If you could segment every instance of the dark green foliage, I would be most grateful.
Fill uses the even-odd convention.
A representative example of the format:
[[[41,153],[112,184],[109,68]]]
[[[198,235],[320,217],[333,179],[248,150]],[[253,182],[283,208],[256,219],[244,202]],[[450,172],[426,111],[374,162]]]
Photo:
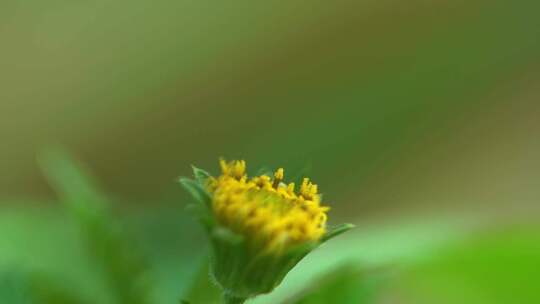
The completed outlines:
[[[19,304],[34,304],[33,296],[31,290],[30,282],[22,273],[10,271],[5,271],[0,273],[0,299],[2,303]]]
[[[358,248],[358,257],[370,251],[383,258],[371,262],[380,266],[390,262],[383,257],[389,254],[388,250],[396,251],[405,250],[405,256],[419,258],[419,262],[401,264],[407,271],[390,276],[385,269],[370,267],[367,272],[358,261],[329,273],[318,272],[318,277],[307,276],[294,278],[310,282],[300,293],[294,288],[286,292],[287,304],[358,303],[362,304],[373,303],[382,294],[388,280],[393,280],[391,285],[400,287],[398,294],[405,303],[538,303],[536,271],[540,266],[538,226],[503,230],[470,238],[469,242],[462,242],[442,248],[436,247],[435,255],[430,259],[425,259],[427,251],[410,251],[410,246],[425,249],[426,240],[434,238],[449,239],[461,226],[448,226],[418,222],[415,229],[393,226],[389,234],[371,234],[377,241],[370,243],[353,235],[347,240],[347,248]],[[53,154],[44,159],[44,166],[50,181],[55,186],[72,218],[79,228],[85,247],[87,256],[99,267],[102,278],[114,296],[114,304],[153,304],[150,299],[151,286],[143,284],[148,268],[148,262],[111,215],[109,200],[97,190],[89,178],[72,162],[60,154]],[[15,270],[0,272],[0,303],[19,304],[86,304],[95,303],[94,299],[81,297],[70,281],[53,274]],[[193,277],[190,288],[176,302],[195,304],[218,303],[218,292],[207,275],[207,267],[202,267],[201,271]],[[235,262],[230,256],[237,256],[236,246],[241,246],[242,238],[225,230],[217,229],[210,236],[211,241],[227,243],[215,255],[229,256],[225,260]],[[206,179],[204,171],[195,169],[197,181],[186,182],[183,186],[195,186],[195,193],[201,194],[202,203],[196,205],[208,211],[208,198],[199,182]],[[335,259],[332,263],[343,262],[343,256],[336,259],[340,252],[324,252],[324,259]],[[258,261],[244,265],[251,272],[265,272],[269,269],[257,266]],[[329,230],[329,236],[334,236],[351,227],[339,226]],[[261,297],[252,302],[257,303],[274,303],[271,297]],[[306,265],[316,270],[320,265],[308,260]],[[220,279],[224,281],[237,281],[237,277]],[[218,267],[232,267],[239,264],[229,263]],[[394,291],[385,288],[383,292],[391,295]],[[399,252],[391,255],[393,260],[400,256]],[[298,257],[292,260],[297,261],[302,257],[300,249]],[[242,274],[229,271],[234,277]],[[260,285],[269,282],[251,282]]]
[[[150,304],[150,287],[149,282],[144,282],[148,264],[136,247],[122,231],[120,226],[113,220],[109,211],[109,200],[99,192],[91,179],[81,169],[76,163],[70,160],[68,156],[60,152],[54,152],[46,155],[43,159],[43,164],[48,180],[58,193],[70,214],[80,229],[81,235],[85,242],[87,254],[92,259],[100,266],[103,276],[115,297],[117,304]]]
[[[77,296],[76,291],[70,290],[67,287],[68,284],[61,284],[59,280],[55,280],[48,276],[25,272],[21,270],[17,271],[12,270],[0,272],[0,303],[13,304],[89,304],[89,301],[84,301]]]

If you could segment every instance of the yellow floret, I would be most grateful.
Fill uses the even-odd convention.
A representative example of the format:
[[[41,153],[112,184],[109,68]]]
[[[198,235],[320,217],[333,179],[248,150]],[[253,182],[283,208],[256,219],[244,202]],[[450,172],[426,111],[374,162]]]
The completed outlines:
[[[245,161],[237,161],[227,162],[220,160],[222,175],[215,178],[210,178],[208,182],[208,189],[212,195],[212,205],[214,214],[221,224],[236,232],[247,237],[251,245],[270,253],[278,254],[285,249],[298,244],[319,240],[326,231],[326,223],[328,207],[321,206],[321,199],[316,185],[305,178],[298,192],[296,192],[294,183],[287,184],[283,183],[284,171],[281,167],[274,174],[273,179],[267,175],[263,175],[247,178]]]

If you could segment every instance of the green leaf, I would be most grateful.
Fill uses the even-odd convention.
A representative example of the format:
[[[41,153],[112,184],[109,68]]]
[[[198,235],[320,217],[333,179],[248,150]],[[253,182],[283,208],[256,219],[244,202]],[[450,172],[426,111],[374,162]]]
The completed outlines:
[[[107,213],[110,203],[104,194],[98,190],[97,182],[86,171],[82,165],[71,159],[67,153],[61,150],[50,150],[45,153],[41,154],[39,159],[42,170],[48,182],[54,189],[68,209],[78,218],[100,217]]]
[[[463,216],[459,217],[443,217],[439,216],[427,217],[423,216],[419,218],[406,218],[362,226],[333,241],[325,246],[321,246],[308,255],[288,273],[282,284],[269,294],[252,299],[252,304],[267,304],[282,303],[300,290],[308,288],[312,279],[321,276],[344,263],[349,262],[368,268],[383,266],[407,259],[421,257],[429,254],[446,242],[454,241],[472,233],[473,226],[469,225],[474,218]]]
[[[348,224],[342,224],[335,227],[329,229],[329,230],[321,239],[321,243],[327,242],[329,240],[351,229],[355,227],[355,226],[356,225],[347,223]]]
[[[145,258],[128,236],[120,232],[122,228],[112,218],[108,211],[109,207],[109,200],[98,190],[89,174],[84,172],[79,164],[72,160],[65,152],[55,151],[43,155],[41,162],[44,171],[48,180],[55,189],[79,226],[81,234],[86,244],[86,252],[100,268],[105,279],[115,296],[117,303],[124,304],[146,304],[150,303],[151,286],[144,279],[148,270],[147,262]]]
[[[195,304],[204,303],[208,304],[215,303],[219,303],[221,296],[221,292],[217,286],[211,281],[209,273],[209,264],[207,259],[204,259],[202,264],[200,265],[199,270],[193,279],[190,287],[186,294],[181,298],[185,299],[186,303],[188,302]]]
[[[22,273],[10,271],[4,271],[0,273],[0,303],[19,304],[36,304],[32,298],[30,283],[29,281]]]
[[[68,284],[64,283],[60,280],[54,280],[53,278],[43,275],[32,274],[30,277],[32,290],[31,291],[36,303],[43,304],[78,304],[93,303],[93,301],[85,301],[78,295],[77,290],[72,290],[67,288]]]
[[[538,274],[540,267],[540,227],[520,227],[488,232],[454,244],[450,244],[439,249],[435,255],[428,259],[418,261],[408,266],[406,271],[400,279],[399,284],[394,284],[405,303],[433,303],[450,304],[454,303],[473,304],[540,303],[540,295],[538,288],[540,281]]]
[[[379,269],[369,271],[360,269],[359,265],[352,263],[347,263],[330,272],[312,280],[309,288],[301,292],[286,302],[286,304],[324,304],[328,303],[339,304],[368,304],[375,303],[381,287],[389,277],[386,272]]]
[[[69,283],[60,284],[60,280],[56,281],[51,277],[23,271],[0,271],[0,303],[13,304],[80,304],[91,303],[82,300],[77,294],[77,290],[71,290],[66,287]]]

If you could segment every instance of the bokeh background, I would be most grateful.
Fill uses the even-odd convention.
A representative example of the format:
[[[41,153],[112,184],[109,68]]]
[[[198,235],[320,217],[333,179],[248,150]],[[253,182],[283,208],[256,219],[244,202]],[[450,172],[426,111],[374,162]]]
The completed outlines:
[[[325,246],[301,263],[275,292],[252,303],[532,303],[540,301],[536,288],[540,282],[540,2],[531,0],[333,1],[304,0],[220,3],[208,1],[72,1],[60,0],[32,1],[2,0],[0,8],[0,303],[31,303],[26,294],[37,294],[55,303],[151,303],[178,303],[179,298],[189,298],[194,303],[212,303],[213,292],[204,273],[206,246],[200,228],[183,209],[190,199],[177,183],[177,177],[190,175],[191,163],[218,174],[218,157],[247,159],[249,168],[285,166],[290,176],[307,173],[318,183],[331,210],[330,223],[351,222],[358,228]]]

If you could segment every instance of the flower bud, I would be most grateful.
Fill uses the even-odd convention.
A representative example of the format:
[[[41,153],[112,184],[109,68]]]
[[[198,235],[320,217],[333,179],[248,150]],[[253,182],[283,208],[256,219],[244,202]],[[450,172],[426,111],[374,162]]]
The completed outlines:
[[[284,184],[284,170],[280,167],[273,176],[263,175],[248,178],[246,171],[246,163],[242,161],[225,162],[220,160],[222,175],[214,177],[203,170],[194,167],[195,179],[182,178],[181,183],[199,202],[197,206],[200,221],[206,228],[211,245],[211,275],[222,289],[226,298],[229,303],[241,303],[246,299],[272,291],[283,279],[288,272],[305,256],[323,242],[351,228],[353,225],[342,225],[329,230],[326,223],[329,208],[322,205],[318,187],[305,178],[298,192],[294,192],[294,183]]]

